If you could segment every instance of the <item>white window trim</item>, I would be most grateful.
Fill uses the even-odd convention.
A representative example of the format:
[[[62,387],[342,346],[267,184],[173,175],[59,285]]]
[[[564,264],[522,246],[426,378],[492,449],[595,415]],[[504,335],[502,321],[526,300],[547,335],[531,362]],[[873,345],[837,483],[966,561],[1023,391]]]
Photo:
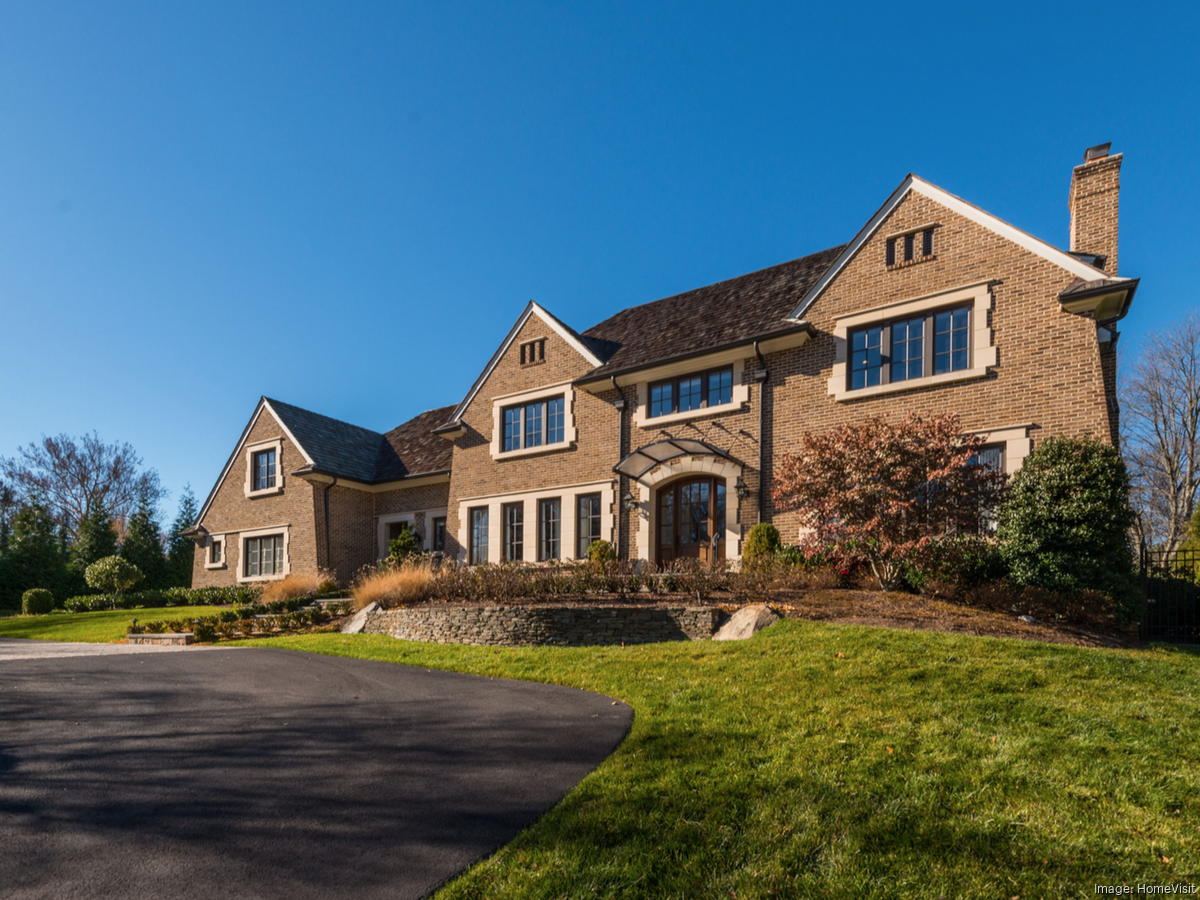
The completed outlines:
[[[278,525],[238,533],[239,549],[237,579],[238,583],[250,583],[280,580],[290,574],[290,525]],[[245,576],[245,562],[246,558],[245,547],[247,539],[282,534],[284,550],[283,561],[283,571],[273,575]],[[229,549],[226,544],[226,554]]]
[[[228,542],[224,534],[214,535],[210,534],[204,542],[205,558],[204,568],[210,570],[223,569],[227,568],[228,562]],[[211,549],[214,542],[221,542],[222,546],[222,556],[221,561],[215,563],[211,561]]]
[[[502,506],[513,503],[524,503],[523,562],[537,563],[537,506],[540,499],[561,498],[560,541],[560,562],[575,559],[577,522],[577,499],[580,495],[601,493],[601,511],[600,534],[610,543],[614,542],[615,516],[613,512],[616,492],[612,480],[585,484],[554,487],[532,491],[463,499],[459,502],[459,531],[458,538],[460,560],[468,560],[470,531],[469,513],[471,509],[485,506],[489,509],[488,562],[497,562],[502,559],[503,537]]]
[[[247,498],[254,498],[282,493],[284,488],[283,459],[283,442],[281,437],[272,440],[262,441],[245,445],[246,463],[246,476],[244,484],[244,493]],[[276,451],[276,486],[260,490],[253,490],[253,461],[255,453],[272,449]]]
[[[713,406],[655,417],[649,417],[649,384],[677,377],[723,367],[731,363],[719,363],[705,367],[697,367],[696,361],[677,365],[678,371],[666,373],[651,380],[637,382],[637,402],[633,417],[634,424],[641,428],[649,428],[671,423],[716,415],[726,412],[739,411],[749,403],[749,385],[743,383],[744,373],[744,358],[740,357],[732,361],[733,390],[730,402]]]
[[[838,403],[936,385],[982,378],[988,374],[988,368],[998,365],[998,351],[994,343],[992,330],[988,324],[988,313],[992,308],[993,300],[990,288],[991,280],[976,284],[885,305],[838,318],[835,323],[834,333],[836,344],[835,359],[828,385],[828,392]],[[848,389],[849,331],[865,325],[881,324],[911,315],[961,304],[968,301],[972,303],[971,348],[971,368],[853,390]]]
[[[495,460],[507,459],[561,451],[570,448],[577,439],[574,414],[575,394],[570,382],[564,382],[559,384],[493,398],[493,432],[490,447],[491,457]],[[564,399],[564,441],[503,452],[503,408],[530,403],[542,399],[551,399],[561,395]]]

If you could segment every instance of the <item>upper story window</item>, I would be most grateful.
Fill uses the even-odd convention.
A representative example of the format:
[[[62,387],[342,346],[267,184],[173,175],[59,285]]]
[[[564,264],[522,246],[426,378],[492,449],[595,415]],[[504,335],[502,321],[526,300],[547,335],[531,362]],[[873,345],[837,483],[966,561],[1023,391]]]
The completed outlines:
[[[545,338],[540,338],[533,340],[520,344],[520,365],[525,366],[545,362]]]
[[[886,241],[885,263],[889,267],[921,261],[934,257],[934,237],[935,225],[929,225],[904,233],[889,237]],[[902,260],[897,258],[899,252],[902,252]]]
[[[855,390],[970,369],[970,352],[971,306],[959,306],[954,308],[857,329],[850,332],[849,377],[848,389]]]
[[[721,368],[652,383],[649,387],[648,418],[652,418],[729,404],[733,396],[733,369],[731,365]]]
[[[276,450],[272,449],[254,452],[252,466],[253,471],[252,490],[267,490],[276,486],[276,467],[277,461]]]
[[[502,451],[507,452],[563,443],[565,439],[565,401],[563,396],[554,396],[519,405],[504,407],[502,411]]]

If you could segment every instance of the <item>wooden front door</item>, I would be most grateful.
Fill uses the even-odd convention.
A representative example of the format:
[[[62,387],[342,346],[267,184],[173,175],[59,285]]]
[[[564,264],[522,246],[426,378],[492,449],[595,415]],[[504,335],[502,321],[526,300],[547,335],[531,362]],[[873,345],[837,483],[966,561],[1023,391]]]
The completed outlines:
[[[680,481],[659,490],[657,500],[657,560],[662,564],[678,559],[695,559],[707,562],[725,559],[724,530],[726,503],[726,489],[724,480],[710,477],[698,477]]]

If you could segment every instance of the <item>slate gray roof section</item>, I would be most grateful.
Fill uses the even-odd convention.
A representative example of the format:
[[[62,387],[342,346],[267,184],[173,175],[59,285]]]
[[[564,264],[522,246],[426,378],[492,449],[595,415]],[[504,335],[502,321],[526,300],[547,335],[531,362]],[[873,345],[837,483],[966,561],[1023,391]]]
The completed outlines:
[[[425,412],[385,435],[270,398],[264,398],[314,462],[313,468],[322,473],[370,484],[401,479],[408,475],[449,469],[450,443],[428,432],[436,422],[444,420],[453,407]],[[445,445],[445,451],[431,442]]]
[[[581,336],[605,362],[578,380],[582,382],[598,380],[623,372],[794,330],[797,324],[788,318],[800,301],[846,248],[845,244],[781,264],[681,294],[623,310],[583,332]]]

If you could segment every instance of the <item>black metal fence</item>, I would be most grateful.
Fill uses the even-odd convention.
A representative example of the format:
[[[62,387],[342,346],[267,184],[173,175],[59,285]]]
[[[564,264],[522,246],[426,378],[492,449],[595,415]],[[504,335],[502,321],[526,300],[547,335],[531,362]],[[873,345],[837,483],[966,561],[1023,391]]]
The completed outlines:
[[[1141,551],[1140,577],[1144,601],[1140,635],[1143,640],[1154,639],[1176,641],[1200,642],[1200,550],[1179,550],[1172,554],[1143,547]]]

